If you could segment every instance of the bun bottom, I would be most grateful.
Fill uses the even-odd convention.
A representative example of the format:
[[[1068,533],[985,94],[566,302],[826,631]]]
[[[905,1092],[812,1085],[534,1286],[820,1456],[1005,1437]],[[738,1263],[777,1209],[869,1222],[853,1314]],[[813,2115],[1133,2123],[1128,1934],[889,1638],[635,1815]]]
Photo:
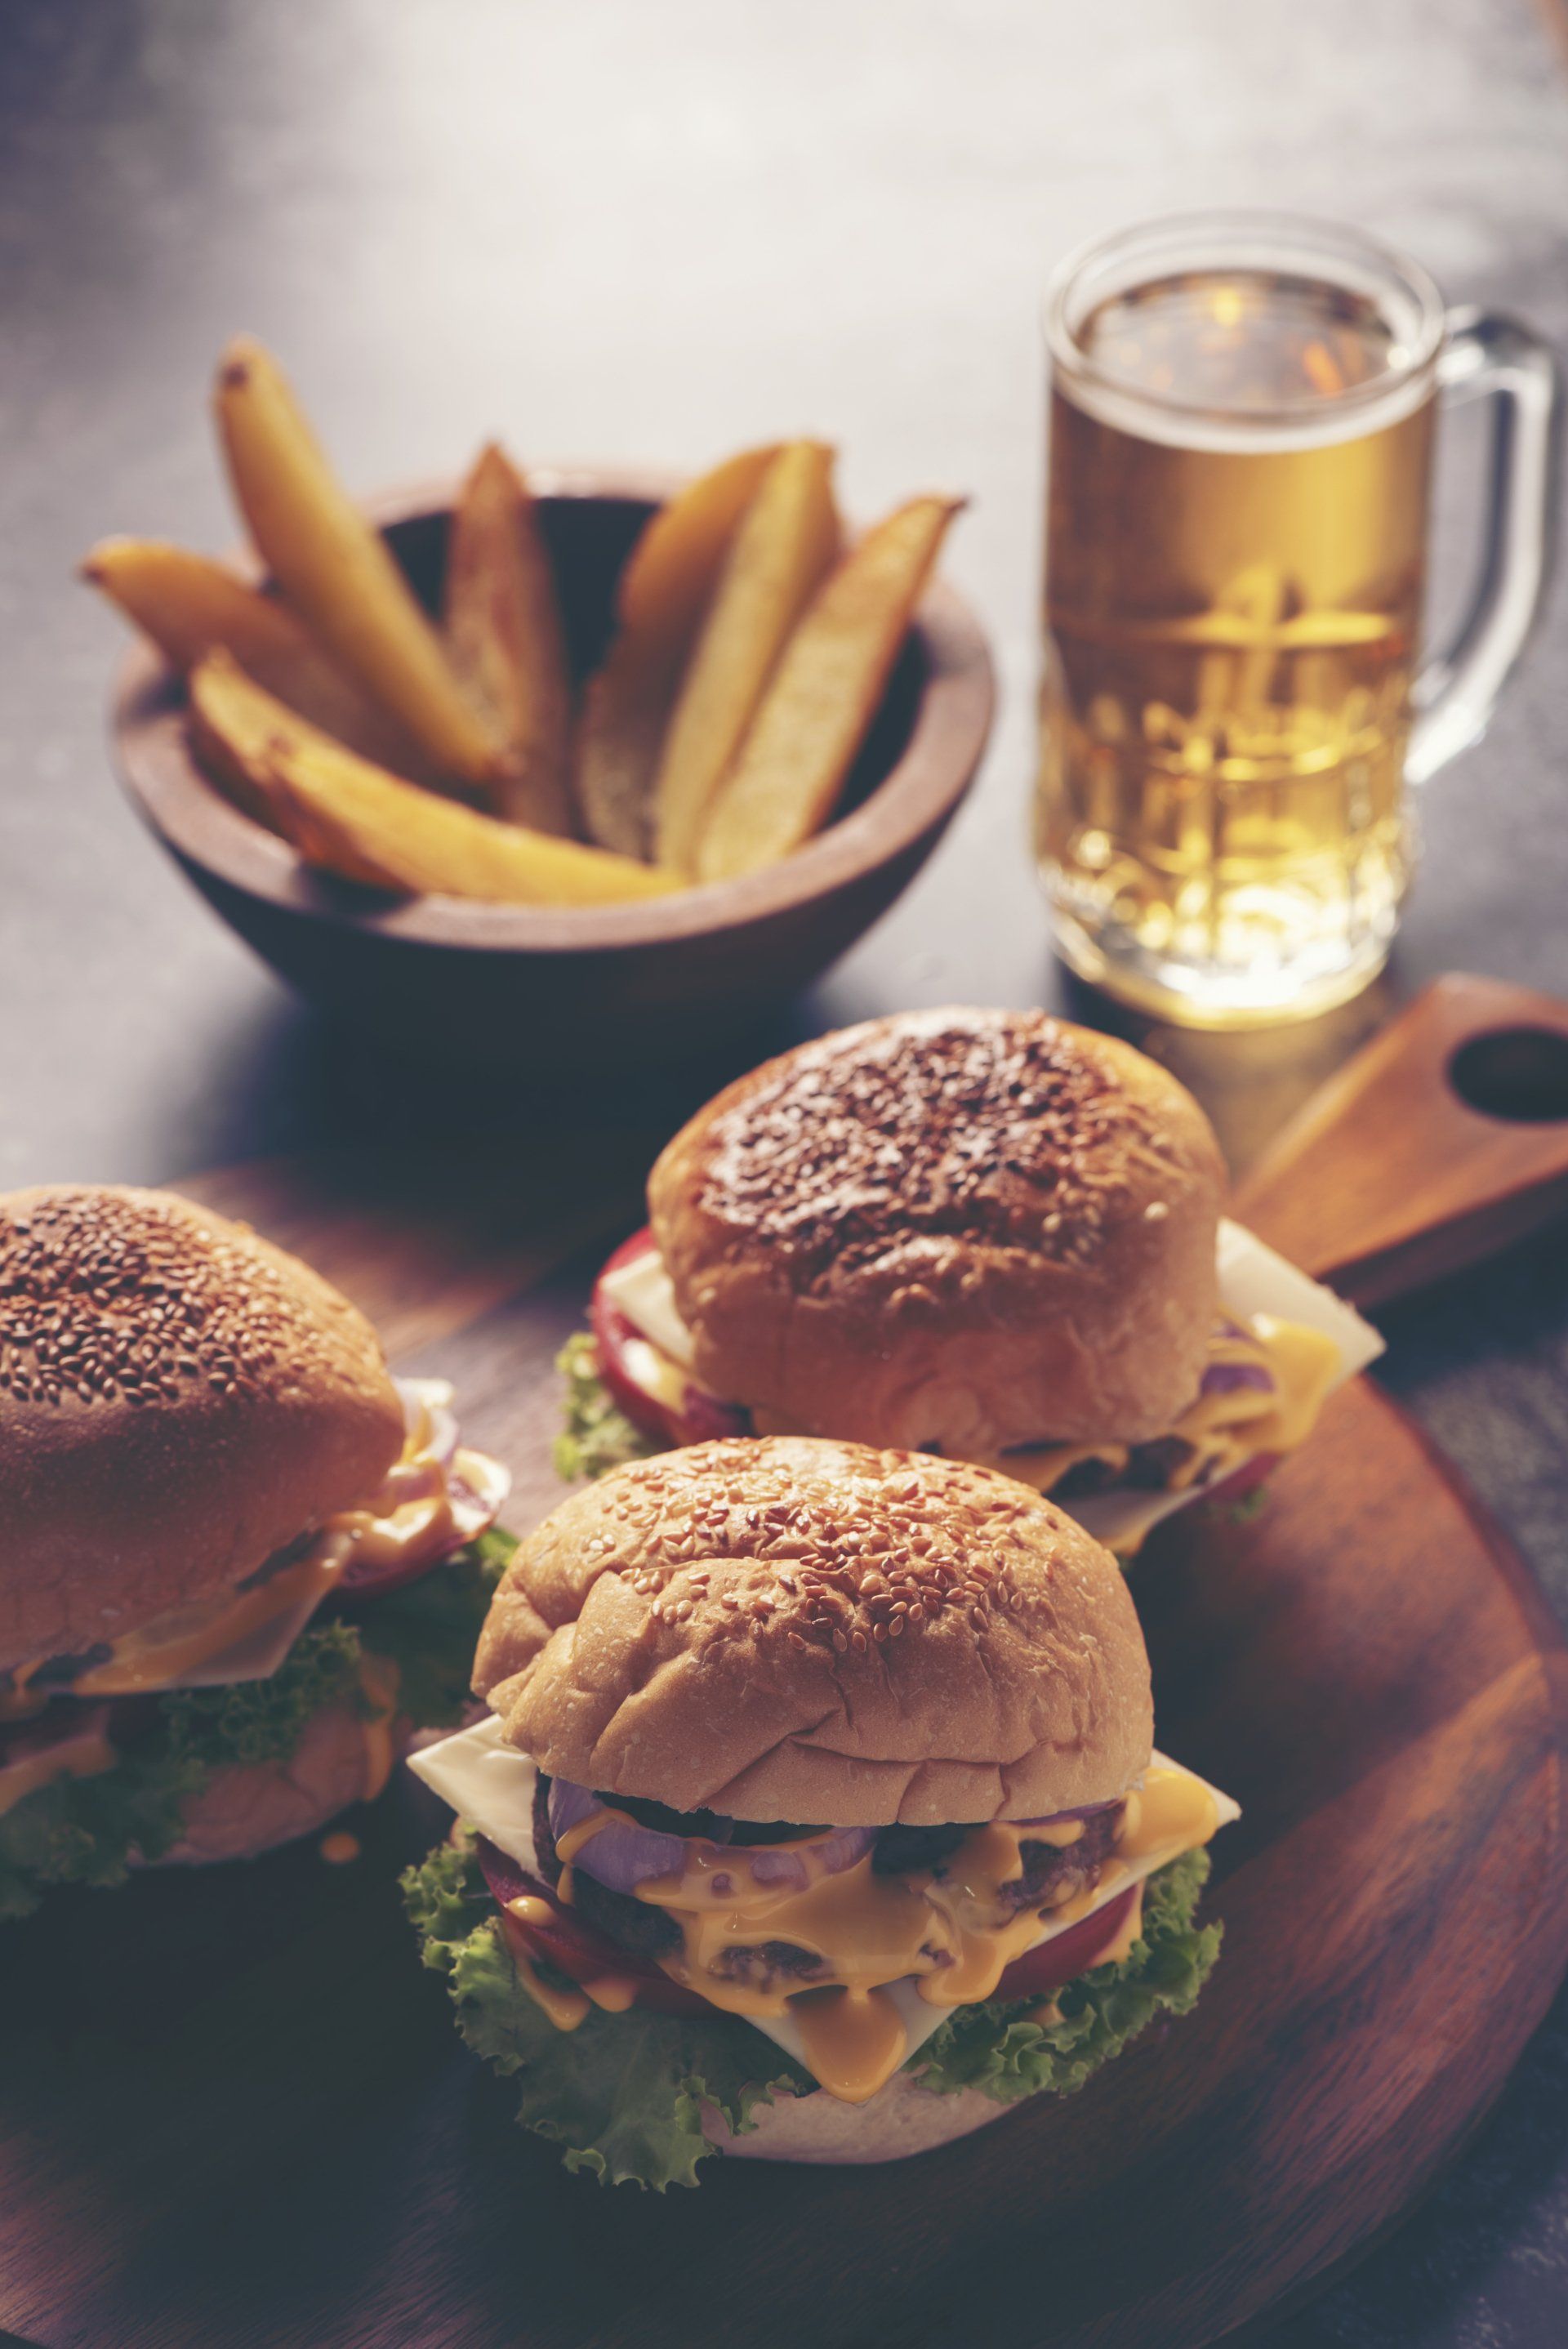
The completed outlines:
[[[736,2136],[715,2107],[704,2108],[703,2133],[730,2158],[825,2165],[882,2164],[941,2147],[1006,2116],[1010,2108],[971,2088],[946,2095],[923,2089],[904,2074],[898,2074],[865,2105],[853,2106],[820,2092],[802,2098],[781,2093],[771,2105],[754,2107],[755,2128]]]
[[[306,1722],[294,1753],[286,1760],[264,1764],[220,1765],[183,1810],[183,1832],[154,1866],[201,1866],[252,1857],[315,1832],[366,1795],[369,1760],[363,1720],[350,1704],[339,1702],[325,1706]]]

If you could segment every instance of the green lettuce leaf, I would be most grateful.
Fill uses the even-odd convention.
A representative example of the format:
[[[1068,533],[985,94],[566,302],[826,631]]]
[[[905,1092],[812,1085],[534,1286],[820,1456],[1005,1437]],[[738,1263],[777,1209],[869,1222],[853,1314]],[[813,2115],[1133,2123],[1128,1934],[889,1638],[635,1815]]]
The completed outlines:
[[[0,1921],[31,1914],[45,1887],[71,1883],[112,1889],[126,1880],[133,1851],[148,1861],[159,1858],[179,1838],[182,1807],[221,1766],[286,1761],[308,1721],[323,1706],[349,1698],[371,1713],[377,1709],[363,1691],[359,1671],[366,1648],[397,1664],[399,1709],[421,1727],[458,1723],[466,1708],[474,1650],[492,1591],[516,1544],[511,1537],[491,1530],[448,1563],[394,1593],[366,1602],[360,1620],[328,1618],[309,1625],[268,1680],[167,1692],[148,1707],[133,1745],[111,1770],[89,1778],[57,1780],[0,1815]]]
[[[158,1700],[166,1751],[175,1759],[195,1759],[207,1770],[229,1764],[257,1764],[285,1760],[295,1749],[306,1721],[321,1708],[357,1692],[362,1652],[359,1635],[353,1625],[336,1619],[313,1623],[302,1633],[275,1672],[267,1679],[167,1692]]]
[[[350,1623],[311,1623],[269,1680],[245,1680],[225,1689],[173,1689],[147,1708],[130,1747],[96,1778],[57,1778],[0,1816],[0,1917],[26,1917],[48,1884],[89,1884],[109,1889],[130,1875],[132,1853],[155,1861],[179,1838],[182,1808],[227,1762],[287,1762],[311,1713],[359,1689],[359,1634]]]
[[[1041,2002],[994,2002],[957,2010],[916,2055],[913,2067],[923,2086],[938,2094],[973,2087],[1004,2104],[1043,2091],[1069,2095],[1162,2013],[1183,2013],[1191,2008],[1218,1954],[1222,1930],[1218,1924],[1196,1928],[1192,1915],[1210,1867],[1208,1852],[1191,1852],[1151,1877],[1146,1885],[1141,1933],[1124,1961],[1095,1968],[1056,1994],[1061,2021],[1043,2025],[1025,2019]]]
[[[56,1780],[0,1816],[0,1918],[17,1919],[35,1909],[43,1888],[69,1883],[108,1889],[125,1882],[134,1853],[155,1861],[179,1838],[183,1806],[201,1791],[217,1767],[285,1760],[294,1749],[305,1723],[320,1707],[357,1691],[361,1651],[358,1632],[347,1623],[331,1620],[309,1626],[269,1680],[167,1692],[147,1707],[132,1744],[112,1769],[88,1778]]]
[[[813,2081],[739,2017],[672,2018],[635,2009],[621,2016],[594,2010],[571,2033],[558,2032],[522,1987],[510,1958],[470,1841],[460,1832],[402,1878],[406,1908],[421,1939],[423,1963],[446,1976],[464,2040],[501,2075],[518,2076],[521,2123],[564,2146],[567,2168],[591,2170],[601,2181],[665,2188],[696,2183],[696,2165],[715,2150],[701,2135],[703,2101],[717,2106],[737,2130],[779,2089],[814,2094]],[[1220,1927],[1195,1928],[1192,1914],[1209,1868],[1208,1853],[1196,1851],[1154,1875],[1146,1887],[1142,1933],[1123,1961],[1096,1968],[1057,1993],[1058,2023],[1027,2021],[1041,2001],[994,2002],[960,2010],[917,2052],[909,2068],[922,2087],[941,2094],[973,2087],[1004,2104],[1038,2092],[1072,2093],[1161,2012],[1182,2013],[1192,2005],[1219,1951]]]
[[[199,1760],[156,1751],[125,1756],[115,1768],[91,1777],[61,1779],[28,1795],[0,1817],[0,1921],[19,1920],[36,1909],[44,1888],[72,1883],[110,1889],[126,1881],[132,1850],[155,1859],[178,1838],[183,1804],[201,1789],[208,1772]]]
[[[593,1338],[586,1331],[572,1336],[556,1359],[566,1383],[566,1429],[555,1441],[553,1457],[557,1472],[566,1482],[597,1478],[614,1467],[668,1448],[643,1433],[619,1410],[601,1379],[597,1349]]]
[[[398,1710],[419,1728],[446,1727],[459,1723],[469,1703],[475,1651],[494,1589],[517,1545],[515,1537],[492,1528],[449,1561],[397,1590],[367,1602],[359,1624],[366,1648],[395,1664],[398,1674]]]
[[[722,2015],[687,2019],[634,2009],[622,2015],[593,2009],[573,2032],[558,2032],[524,1989],[511,1962],[471,1847],[463,1840],[438,1847],[402,1879],[406,1906],[423,1942],[423,1962],[447,1977],[465,2042],[500,2074],[519,2079],[519,2122],[563,2147],[567,2168],[590,2172],[604,2184],[633,2183],[657,2190],[696,2184],[697,2165],[717,2150],[702,2134],[703,2104],[717,2106],[734,2130],[747,2129],[756,2106],[781,2089],[810,2093],[809,2077],[741,2019]]]

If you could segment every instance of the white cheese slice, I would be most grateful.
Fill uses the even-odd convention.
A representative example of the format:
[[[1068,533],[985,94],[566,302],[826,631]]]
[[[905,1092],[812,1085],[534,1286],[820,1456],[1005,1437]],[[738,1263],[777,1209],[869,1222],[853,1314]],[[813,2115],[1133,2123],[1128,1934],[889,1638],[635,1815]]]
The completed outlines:
[[[480,1723],[408,1754],[407,1767],[455,1811],[531,1875],[540,1872],[532,1828],[534,1790],[538,1773],[533,1763],[505,1741],[500,1723],[489,1713]]]
[[[1325,1286],[1314,1280],[1239,1224],[1224,1218],[1220,1225],[1217,1255],[1222,1304],[1234,1318],[1243,1321],[1257,1312],[1310,1326],[1333,1340],[1341,1351],[1342,1381],[1366,1367],[1385,1350],[1383,1339],[1353,1308]]]
[[[601,1285],[611,1303],[664,1354],[686,1370],[692,1369],[694,1353],[691,1333],[676,1309],[673,1286],[658,1249],[651,1245],[645,1251],[603,1276]]]
[[[505,1742],[499,1722],[491,1718],[408,1755],[408,1767],[468,1821],[531,1875],[539,1872],[532,1826],[536,1770],[531,1762]],[[1088,1908],[1067,1922],[1045,1922],[1028,1948],[1037,1948],[1076,1925],[1181,1855],[1181,1847],[1156,1847],[1123,1867],[1107,1888],[1098,1889]],[[922,1998],[913,1977],[887,1988],[907,2030],[907,2061],[953,2012]],[[808,2069],[801,2034],[789,2015],[741,2015]],[[1200,1779],[1213,1798],[1221,1827],[1240,1817],[1240,1806],[1221,1790]],[[1181,1766],[1155,1752],[1150,1765],[1179,1770]]]

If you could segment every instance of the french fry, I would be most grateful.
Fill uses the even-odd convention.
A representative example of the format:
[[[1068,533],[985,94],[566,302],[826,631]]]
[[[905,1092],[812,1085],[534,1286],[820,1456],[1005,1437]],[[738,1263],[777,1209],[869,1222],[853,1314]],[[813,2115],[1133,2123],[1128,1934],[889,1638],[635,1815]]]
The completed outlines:
[[[775,457],[738,525],[684,677],[665,735],[654,789],[655,853],[659,862],[676,870],[693,871],[696,844],[711,802],[754,714],[784,645],[838,554],[840,533],[831,485],[833,451],[823,444],[804,440],[789,444]]]
[[[394,714],[419,743],[437,770],[484,793],[491,789],[500,746],[463,691],[435,628],[423,612],[382,537],[343,491],[277,363],[258,342],[243,336],[232,343],[220,364],[215,398],[217,421],[237,500],[256,545],[291,604],[326,649],[377,703]]]
[[[252,678],[300,715],[366,756],[416,781],[434,781],[429,761],[397,721],[376,707],[324,654],[294,613],[276,598],[261,593],[218,562],[167,543],[120,537],[102,541],[86,557],[80,571],[180,671],[187,671],[215,647],[229,650]]]
[[[493,443],[483,450],[466,480],[452,518],[443,594],[447,648],[459,678],[493,723],[506,754],[492,796],[495,812],[518,823],[567,836],[574,830],[571,793],[572,690],[552,572],[527,483]]]
[[[705,882],[743,874],[790,854],[830,815],[875,711],[949,523],[963,501],[926,496],[908,502],[867,533],[832,572],[792,636],[701,833],[696,871]]]
[[[191,701],[199,746],[246,778],[248,788],[270,809],[274,824],[307,861],[346,878],[406,894],[440,894],[494,902],[562,905],[607,904],[665,894],[683,885],[679,877],[569,841],[512,826],[402,781],[353,753],[302,719],[249,679],[226,653],[210,653],[191,674]]]
[[[605,661],[587,688],[576,747],[576,797],[587,831],[603,847],[645,858],[652,851],[652,792],[663,739],[682,672],[737,527],[779,450],[771,445],[741,452],[686,486],[650,519],[624,567],[617,595],[618,630]]]

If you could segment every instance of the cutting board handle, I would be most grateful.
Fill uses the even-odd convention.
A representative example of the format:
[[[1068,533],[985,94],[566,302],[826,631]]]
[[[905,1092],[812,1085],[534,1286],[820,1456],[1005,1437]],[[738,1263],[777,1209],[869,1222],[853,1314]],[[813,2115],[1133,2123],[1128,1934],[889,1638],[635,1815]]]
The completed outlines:
[[[1284,1130],[1237,1190],[1234,1214],[1274,1247],[1360,1307],[1375,1306],[1484,1258],[1568,1209],[1568,1004],[1495,979],[1455,974],[1432,983],[1329,1081]]]

